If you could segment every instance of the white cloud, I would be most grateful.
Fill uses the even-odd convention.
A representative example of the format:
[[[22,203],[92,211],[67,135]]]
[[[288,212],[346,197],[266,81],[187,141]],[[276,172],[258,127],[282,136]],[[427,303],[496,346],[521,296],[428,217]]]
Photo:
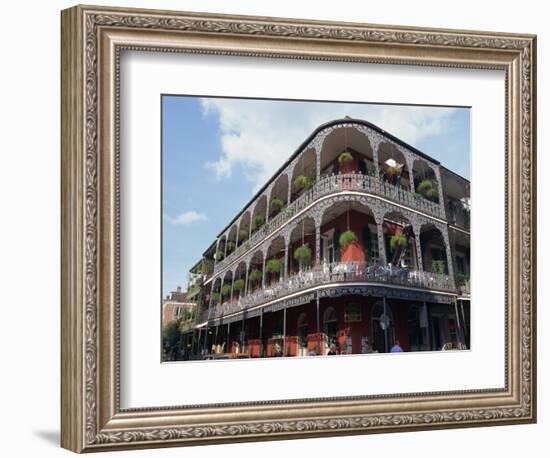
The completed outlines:
[[[252,192],[257,191],[288,158],[316,127],[326,122],[346,116],[367,120],[412,145],[429,136],[441,134],[446,127],[448,118],[455,110],[427,107],[366,105],[362,104],[318,103],[299,103],[280,101],[273,101],[205,98],[201,100],[204,116],[213,115],[218,116],[222,149],[221,154],[215,161],[206,164],[207,168],[213,170],[219,179],[231,177],[234,167],[240,167],[248,180],[252,183]]]
[[[204,221],[208,221],[207,215],[192,210],[182,213],[175,217],[171,217],[165,214],[163,218],[171,224],[178,225],[187,225],[191,224],[195,222]]]

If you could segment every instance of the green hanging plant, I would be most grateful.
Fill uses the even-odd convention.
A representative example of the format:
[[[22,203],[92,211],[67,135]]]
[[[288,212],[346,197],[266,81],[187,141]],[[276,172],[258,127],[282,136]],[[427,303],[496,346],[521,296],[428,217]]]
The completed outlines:
[[[302,175],[298,175],[294,180],[293,182],[295,186],[299,189],[310,189],[313,184],[313,180],[310,176]]]
[[[445,262],[441,260],[432,260],[431,263],[431,271],[435,273],[442,274],[445,272]]]
[[[390,241],[390,245],[391,249],[395,249],[397,247],[405,247],[407,244],[407,236],[406,236],[401,232],[396,232],[395,234],[391,236]]]
[[[231,252],[235,249],[236,245],[235,242],[231,241],[230,240],[227,244],[227,249],[230,253]]]
[[[271,206],[273,210],[278,211],[284,206],[284,201],[278,198],[273,198],[271,201]]]
[[[267,272],[274,273],[280,273],[281,269],[281,260],[279,259],[274,258],[269,260],[268,260],[266,264],[266,268]]]
[[[302,264],[305,265],[310,265],[312,258],[312,251],[308,244],[303,244],[295,250],[294,254],[294,258]]]
[[[351,153],[347,151],[343,151],[338,157],[338,162],[341,164],[347,162],[351,162],[353,159],[353,157]]]
[[[413,192],[415,193],[412,193],[412,196],[414,200],[419,200],[421,198],[421,194],[417,192]]]
[[[265,223],[265,219],[262,216],[258,215],[254,217],[252,221],[252,230],[254,230],[254,231],[260,228]]]
[[[249,276],[249,280],[253,283],[254,283],[262,279],[262,272],[258,269],[254,269],[250,271]]]
[[[340,235],[339,240],[339,245],[343,248],[345,248],[350,244],[357,241],[357,237],[355,233],[352,231],[348,229]]]
[[[376,175],[376,168],[373,164],[369,164],[367,165],[367,169],[366,171],[368,176],[375,177]]]
[[[223,251],[219,250],[214,254],[214,260],[219,261],[222,259],[223,259],[224,253]]]
[[[221,297],[219,292],[214,292],[211,294],[212,302],[215,303],[215,304],[219,302]]]
[[[229,295],[231,291],[231,286],[228,284],[224,284],[221,291],[222,291],[222,296],[229,296]]]
[[[235,279],[233,286],[234,290],[238,291],[239,292],[243,290],[245,285],[245,283],[243,279],[237,279],[236,281]]]
[[[421,193],[423,193],[428,190],[434,188],[434,184],[433,184],[432,180],[428,179],[424,179],[418,184],[417,189],[417,191]]]

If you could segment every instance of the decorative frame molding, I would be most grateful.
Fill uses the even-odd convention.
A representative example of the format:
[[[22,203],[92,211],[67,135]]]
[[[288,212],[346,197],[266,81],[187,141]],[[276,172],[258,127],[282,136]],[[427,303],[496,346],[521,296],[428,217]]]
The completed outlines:
[[[62,11],[62,404],[61,445],[75,452],[291,438],[534,422],[536,418],[536,252],[535,248],[536,208],[535,116],[536,110],[536,36],[269,18],[79,6]],[[119,169],[118,154],[119,88],[118,62],[122,49],[161,52],[177,52],[353,62],[383,63],[502,70],[506,71],[506,317],[506,387],[501,390],[486,390],[256,402],[251,403],[121,410],[119,405],[118,300],[119,253],[118,248]]]

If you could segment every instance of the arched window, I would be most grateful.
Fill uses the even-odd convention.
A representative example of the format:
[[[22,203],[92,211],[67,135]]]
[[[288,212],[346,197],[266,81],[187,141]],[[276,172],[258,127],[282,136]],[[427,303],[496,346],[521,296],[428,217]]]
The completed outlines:
[[[371,322],[372,330],[372,343],[374,351],[383,352],[388,352],[395,340],[394,333],[394,325],[392,313],[389,305],[386,303],[387,316],[384,315],[384,309],[383,302],[379,301],[373,305]],[[386,342],[386,332],[387,334],[387,345]]]

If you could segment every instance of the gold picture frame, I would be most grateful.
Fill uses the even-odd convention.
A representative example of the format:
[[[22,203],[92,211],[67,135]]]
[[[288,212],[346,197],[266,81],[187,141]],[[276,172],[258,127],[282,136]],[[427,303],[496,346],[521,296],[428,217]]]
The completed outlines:
[[[536,422],[536,161],[536,37],[531,35],[432,29],[258,17],[237,16],[86,6],[78,6],[62,11],[62,309],[62,395],[61,446],[73,451],[81,452],[387,432]],[[505,389],[345,398],[309,399],[206,406],[189,408],[171,407],[122,410],[120,404],[118,333],[118,171],[118,69],[120,52],[125,49],[161,52],[178,52],[411,65],[504,70],[506,75],[506,236],[506,335]]]

